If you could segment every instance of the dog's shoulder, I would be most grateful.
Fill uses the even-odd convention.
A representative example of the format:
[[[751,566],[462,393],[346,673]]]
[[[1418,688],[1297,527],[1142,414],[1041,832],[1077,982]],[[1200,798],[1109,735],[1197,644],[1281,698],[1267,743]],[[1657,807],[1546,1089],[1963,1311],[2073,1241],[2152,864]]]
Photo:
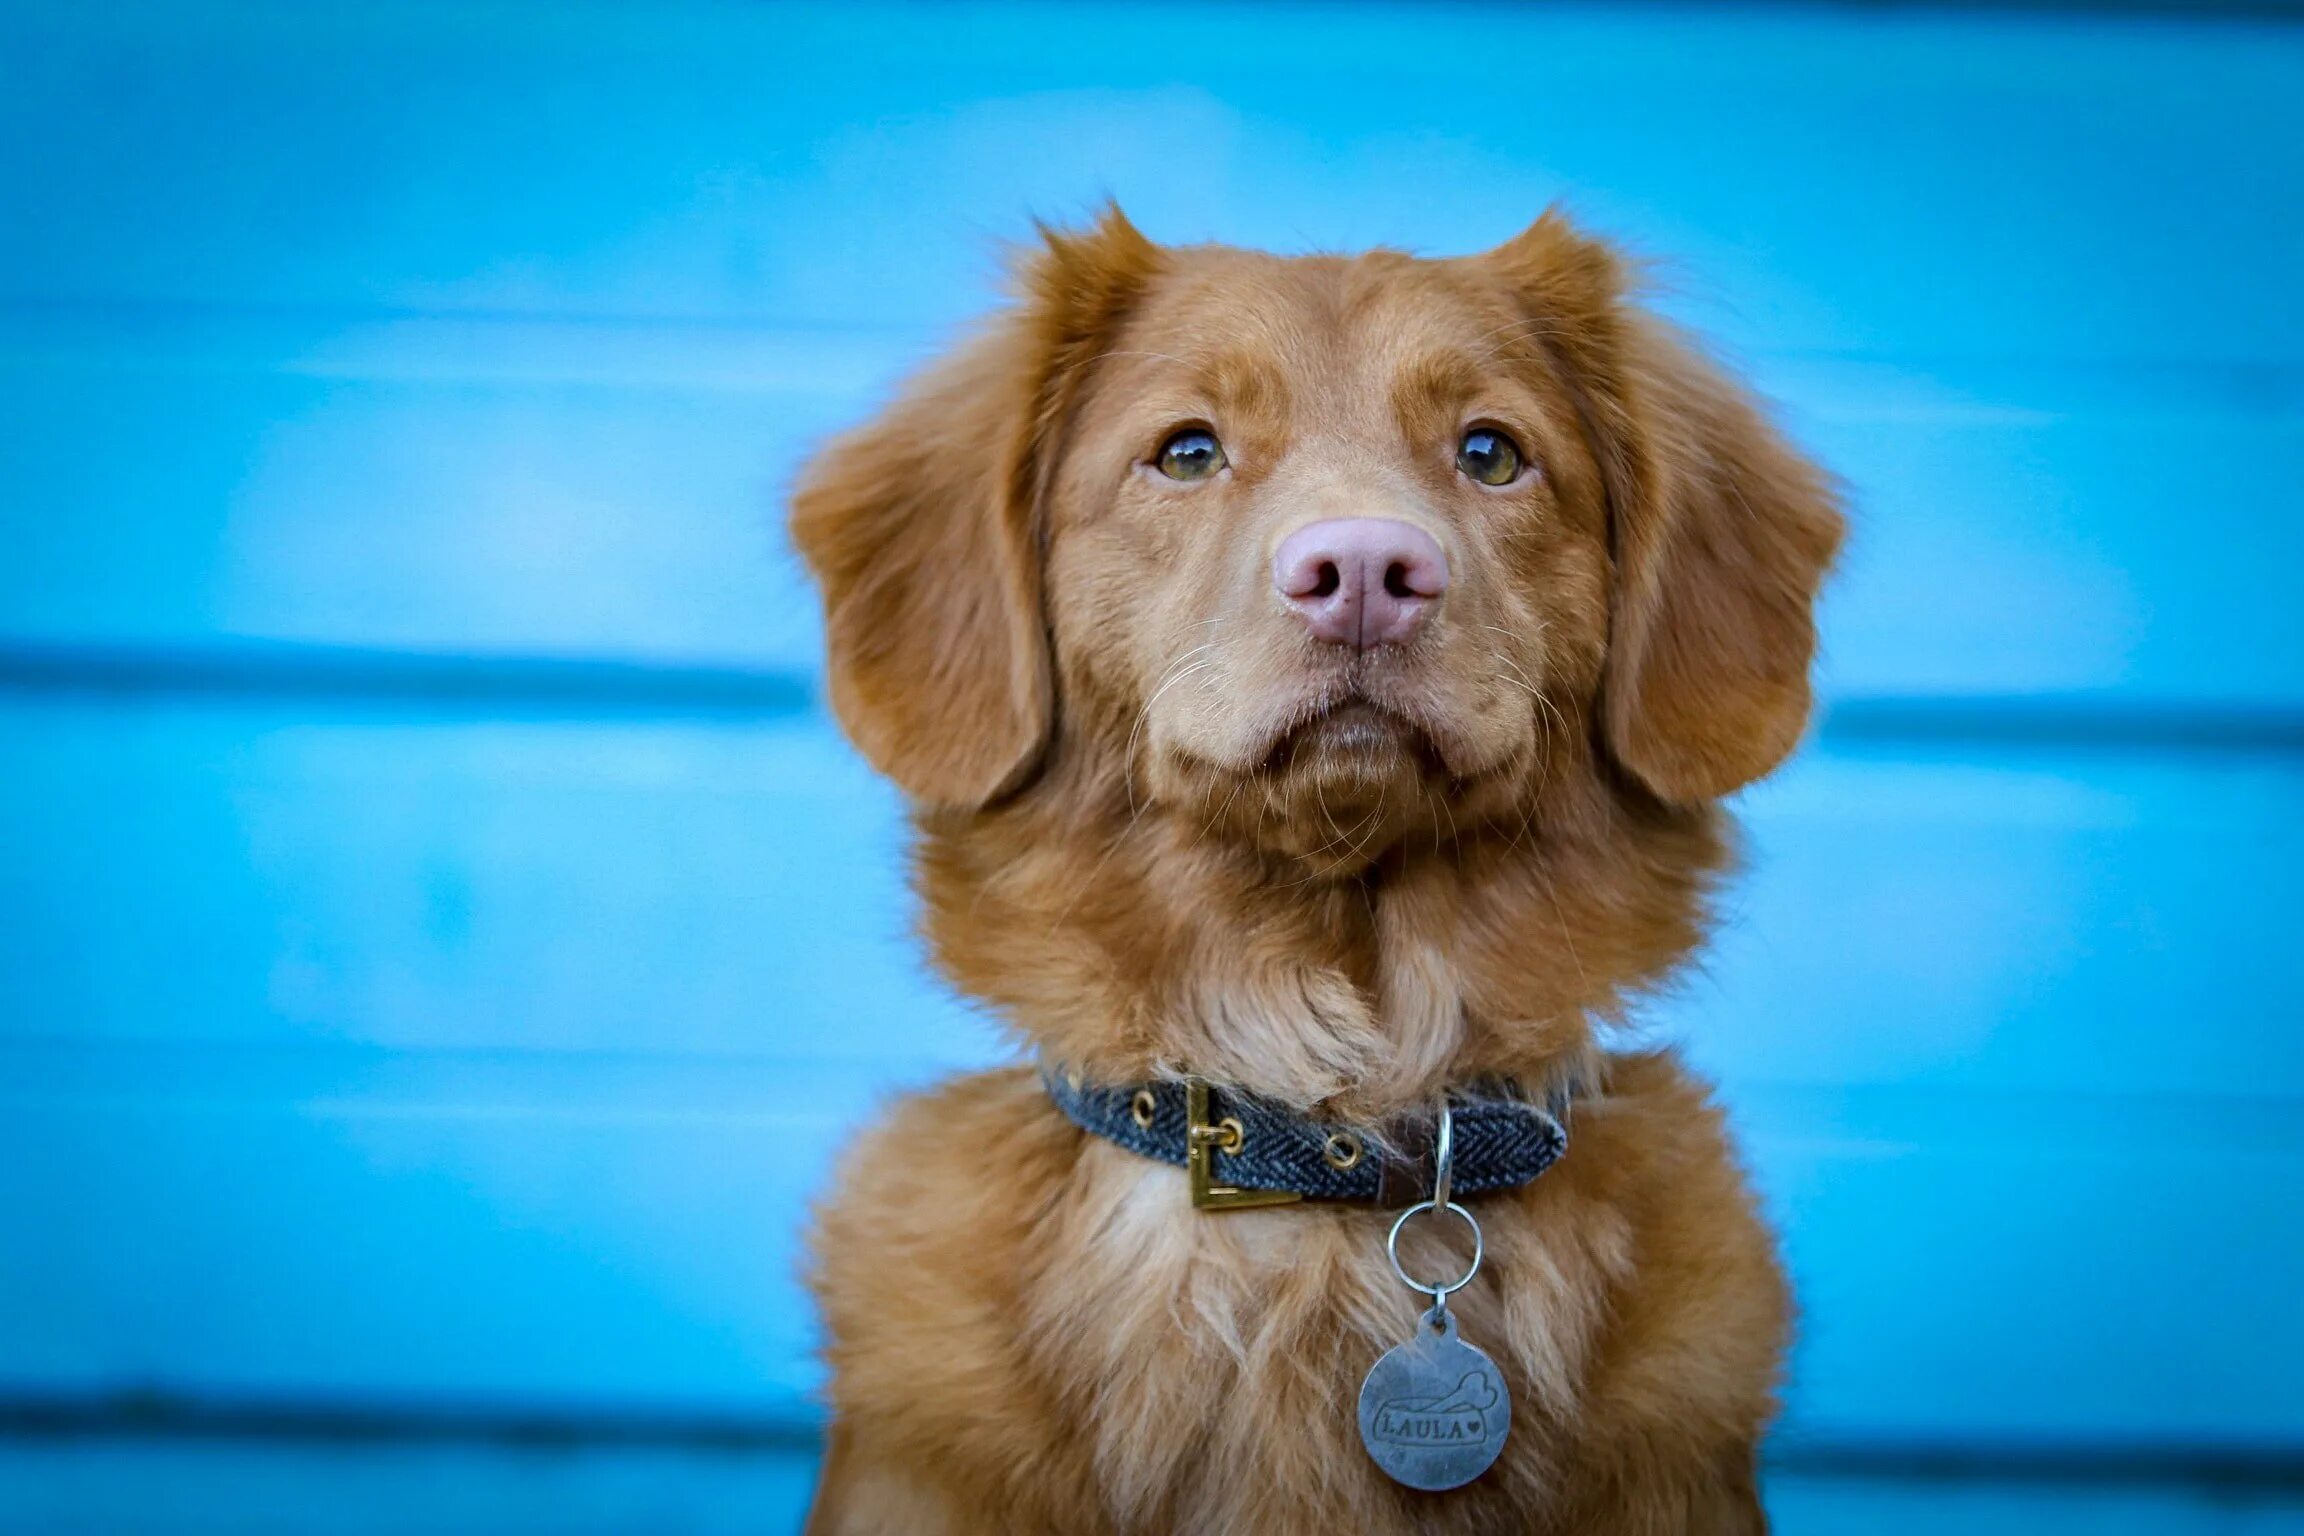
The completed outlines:
[[[963,1076],[897,1100],[846,1152],[816,1215],[809,1280],[822,1312],[836,1423],[871,1427],[875,1443],[933,1447],[937,1480],[971,1496],[995,1501],[1003,1470],[1063,1455],[1046,1430],[1063,1419],[1019,1342],[1025,1286],[1039,1253],[1036,1228],[1059,1196],[1079,1156],[1082,1134],[1054,1109],[1035,1071],[1017,1067]]]
[[[814,1242],[819,1292],[899,1283],[968,1287],[1010,1283],[1002,1261],[1037,1212],[1044,1211],[1077,1157],[1081,1134],[1052,1107],[1036,1073],[1022,1066],[960,1076],[895,1099],[840,1157],[828,1192],[818,1210]]]
[[[1689,1066],[1677,1049],[1608,1052],[1593,1090],[1571,1101],[1573,1145],[1581,1163],[1643,1180],[1694,1181],[1715,1193],[1742,1180],[1724,1110],[1711,1083]]]
[[[1773,1416],[1781,1354],[1791,1328],[1792,1304],[1769,1227],[1738,1156],[1724,1113],[1708,1085],[1672,1051],[1614,1055],[1598,1091],[1573,1111],[1571,1152],[1558,1190],[1589,1218],[1580,1226],[1608,1272],[1602,1326],[1589,1362],[1576,1436],[1599,1469],[1635,1448],[1675,1444],[1689,1466],[1743,1454]],[[1652,1474],[1624,1467],[1624,1478]]]
[[[1770,1345],[1783,1335],[1789,1303],[1776,1257],[1776,1246],[1713,1088],[1672,1050],[1615,1055],[1602,1090],[1591,1103],[1575,1110],[1573,1153],[1589,1193],[1598,1194],[1621,1218],[1637,1283],[1659,1306],[1695,1305],[1702,1314],[1700,1347],[1708,1353],[1720,1346],[1709,1334],[1732,1311],[1757,1340]]]
[[[843,1198],[906,1198],[924,1179],[933,1185],[952,1173],[966,1174],[978,1159],[1025,1158],[1028,1162],[1076,1151],[1078,1139],[1068,1121],[1055,1112],[1036,1070],[1019,1065],[949,1077],[930,1087],[897,1096],[884,1105],[875,1121],[857,1132],[854,1143],[843,1153],[835,1179]]]

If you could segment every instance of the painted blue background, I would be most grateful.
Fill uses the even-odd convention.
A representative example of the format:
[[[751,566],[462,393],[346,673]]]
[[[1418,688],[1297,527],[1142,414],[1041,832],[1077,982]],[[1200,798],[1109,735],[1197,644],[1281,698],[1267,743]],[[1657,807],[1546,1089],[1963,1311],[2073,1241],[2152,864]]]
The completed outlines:
[[[860,414],[996,291],[995,243],[1115,195],[1160,239],[1463,251],[1505,238],[1554,197],[1656,259],[1665,299],[1780,399],[1790,428],[1850,481],[1861,525],[1827,615],[1826,714],[1805,759],[1743,800],[1753,862],[1713,959],[1650,1019],[1723,1079],[1807,1307],[1770,1493],[1784,1531],[2263,1532],[2304,1529],[2304,1067],[2296,929],[2304,883],[2304,26],[2282,5],[2231,15],[2084,9],[1044,4],[51,4],[0,0],[0,1531],[768,1532],[792,1526],[811,1477],[809,1320],[793,1279],[795,1222],[841,1136],[887,1089],[993,1056],[992,1032],[924,982],[906,936],[893,801],[834,738],[818,704],[816,616],[778,534],[780,488],[812,441]]]

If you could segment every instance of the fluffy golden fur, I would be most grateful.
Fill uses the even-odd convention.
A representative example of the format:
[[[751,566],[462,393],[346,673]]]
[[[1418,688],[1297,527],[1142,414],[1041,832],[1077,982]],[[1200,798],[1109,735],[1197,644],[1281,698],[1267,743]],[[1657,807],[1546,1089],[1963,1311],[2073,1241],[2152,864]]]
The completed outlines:
[[[1753,1479],[1790,1313],[1771,1245],[1705,1092],[1670,1055],[1601,1052],[1594,1032],[1695,948],[1728,839],[1716,799],[1776,766],[1807,715],[1813,601],[1842,529],[1830,487],[1739,391],[1627,298],[1623,263],[1555,215],[1477,258],[1309,257],[1152,245],[1116,213],[1031,255],[1013,309],[810,467],[794,499],[793,534],[824,589],[833,705],[853,740],[914,802],[926,933],[945,974],[1008,1021],[1039,1061],[1105,1081],[1192,1073],[1370,1126],[1428,1109],[1444,1086],[1499,1072],[1529,1087],[1580,1081],[1567,1161],[1529,1188],[1480,1200],[1488,1263],[1456,1303],[1464,1336],[1498,1359],[1516,1403],[1503,1459],[1466,1489],[1425,1495],[1390,1484],[1360,1447],[1353,1410],[1361,1375],[1417,1316],[1382,1253],[1388,1212],[1342,1205],[1195,1213],[1182,1175],[1074,1129],[1024,1068],[967,1078],[903,1104],[847,1156],[816,1229],[814,1283],[827,1331],[833,1429],[811,1530],[823,1533],[1747,1532],[1764,1528]],[[1292,528],[1339,515],[1412,520],[1445,547],[1453,581],[1415,639],[1366,651],[1314,642],[1272,590],[1273,549]],[[1457,472],[1457,441],[1474,424],[1509,432],[1533,469],[1501,488]],[[1190,485],[1158,474],[1159,445],[1182,426],[1213,431],[1229,467]],[[1407,1252],[1436,1271],[1451,1260],[1413,1224]]]

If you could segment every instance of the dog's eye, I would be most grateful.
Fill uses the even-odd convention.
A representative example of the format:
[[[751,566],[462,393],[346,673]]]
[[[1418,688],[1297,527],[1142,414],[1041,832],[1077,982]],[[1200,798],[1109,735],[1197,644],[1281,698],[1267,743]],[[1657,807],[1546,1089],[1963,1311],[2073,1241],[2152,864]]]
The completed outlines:
[[[1467,477],[1483,485],[1498,486],[1509,484],[1519,476],[1523,459],[1516,444],[1503,433],[1491,428],[1475,428],[1464,435],[1457,454],[1457,467]]]
[[[1220,443],[1213,433],[1201,428],[1188,428],[1172,434],[1161,447],[1155,461],[1161,474],[1178,481],[1196,481],[1208,478],[1225,468],[1228,462]]]

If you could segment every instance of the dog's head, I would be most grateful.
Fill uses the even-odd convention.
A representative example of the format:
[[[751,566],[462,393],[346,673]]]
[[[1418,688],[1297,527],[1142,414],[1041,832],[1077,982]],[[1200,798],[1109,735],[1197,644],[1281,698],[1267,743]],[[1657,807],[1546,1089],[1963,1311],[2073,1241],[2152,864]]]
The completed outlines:
[[[1219,247],[1155,247],[1114,211],[1086,234],[1052,234],[1022,268],[1022,298],[990,330],[811,465],[794,499],[793,533],[825,592],[833,706],[862,751],[932,814],[977,811],[1061,780],[1109,783],[1135,810],[1188,814],[1211,833],[1349,873],[1415,834],[1441,839],[1523,821],[1562,766],[1669,805],[1707,802],[1769,771],[1794,745],[1808,712],[1813,600],[1842,528],[1828,484],[1775,434],[1749,400],[1626,298],[1622,263],[1553,214],[1495,251],[1464,259],[1272,257]]]

